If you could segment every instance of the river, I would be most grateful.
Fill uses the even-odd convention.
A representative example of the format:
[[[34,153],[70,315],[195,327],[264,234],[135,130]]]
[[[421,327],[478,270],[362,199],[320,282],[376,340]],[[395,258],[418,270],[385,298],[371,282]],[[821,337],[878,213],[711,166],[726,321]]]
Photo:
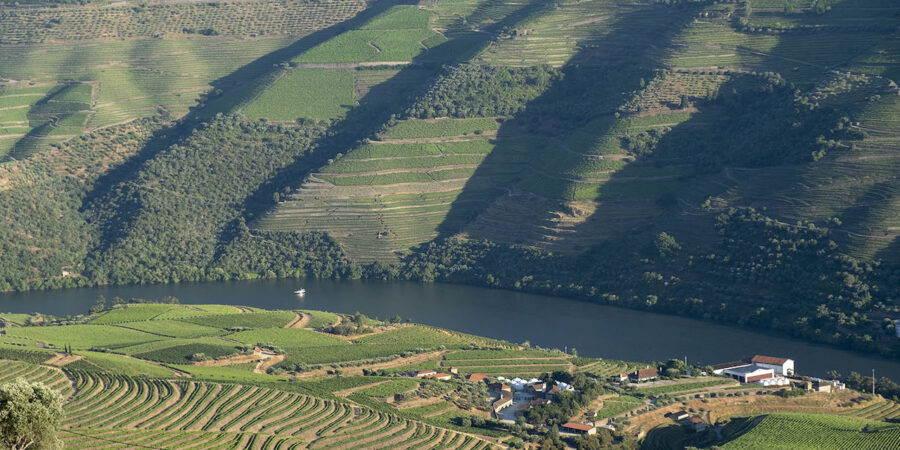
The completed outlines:
[[[846,373],[852,370],[869,375],[874,367],[877,375],[900,380],[900,362],[860,354],[748,329],[679,317],[613,307],[562,298],[458,285],[397,282],[315,280],[257,281],[107,287],[0,294],[0,311],[20,313],[38,312],[56,315],[85,313],[99,295],[155,299],[170,295],[187,304],[232,304],[274,309],[317,309],[343,313],[359,312],[383,319],[399,315],[417,322],[519,343],[526,341],[544,347],[575,349],[583,356],[640,361],[649,361],[688,357],[688,363],[714,364],[756,354],[795,358],[798,373],[820,376],[833,369]],[[291,292],[302,287],[308,291],[304,298],[299,298]]]

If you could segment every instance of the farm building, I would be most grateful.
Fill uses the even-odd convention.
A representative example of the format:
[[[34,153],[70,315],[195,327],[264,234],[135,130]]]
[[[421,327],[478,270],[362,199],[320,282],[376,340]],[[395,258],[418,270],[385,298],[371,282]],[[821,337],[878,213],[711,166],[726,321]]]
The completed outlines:
[[[501,383],[497,382],[499,383],[493,383],[488,385],[489,389],[504,392],[512,392],[512,388],[508,385]]]
[[[729,376],[743,383],[749,383],[767,379],[774,378],[775,374],[774,369],[763,367],[753,364],[754,365],[749,365],[731,368],[724,370],[723,375]]]
[[[706,428],[706,423],[700,417],[694,416],[684,421],[686,427],[695,432],[703,432]]]
[[[776,374],[789,376],[794,374],[794,361],[791,359],[785,358],[756,355],[751,359],[751,362],[762,367],[774,369]]]
[[[533,383],[529,383],[526,387],[526,391],[530,392],[536,395],[543,394],[546,389],[546,383],[542,382],[537,382]]]
[[[428,369],[426,370],[422,370],[418,371],[415,375],[416,378],[423,378],[432,376],[438,373],[436,370]]]
[[[448,381],[452,379],[452,375],[445,373],[437,372],[435,373],[430,375],[426,375],[420,378],[436,379],[437,380]]]
[[[513,405],[514,402],[513,399],[514,398],[512,392],[502,391],[501,392],[500,398],[493,402],[492,406],[495,413],[499,412],[503,409]]]
[[[557,385],[555,385],[544,393],[545,397],[553,397],[557,395],[563,391],[564,390]]]
[[[563,433],[578,434],[585,434],[592,435],[596,434],[596,428],[592,425],[587,425],[575,422],[568,422],[560,426],[559,431]]]
[[[474,373],[467,376],[467,380],[469,381],[476,382],[481,382],[486,380],[487,376],[483,374],[479,373]]]
[[[658,370],[655,368],[651,368],[647,368],[641,369],[636,370],[629,375],[629,380],[633,382],[639,382],[654,379],[658,377]]]
[[[687,411],[681,410],[679,411],[672,412],[668,414],[668,417],[676,421],[679,421],[688,418],[690,415]]]
[[[745,358],[745,359],[718,364],[712,366],[714,374],[721,375],[725,370],[739,367],[746,366],[752,364],[751,358]]]

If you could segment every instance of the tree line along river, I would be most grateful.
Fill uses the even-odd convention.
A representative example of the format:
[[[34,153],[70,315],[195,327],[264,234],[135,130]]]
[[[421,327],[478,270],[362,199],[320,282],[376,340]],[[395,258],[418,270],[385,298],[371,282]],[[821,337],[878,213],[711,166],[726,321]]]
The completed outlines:
[[[186,304],[231,304],[273,309],[316,309],[344,313],[361,312],[370,316],[385,319],[398,315],[416,322],[519,343],[529,341],[533,345],[578,351],[578,355],[645,362],[687,357],[689,363],[715,364],[757,354],[786,357],[796,360],[798,373],[821,377],[832,368],[846,374],[852,370],[869,375],[874,367],[876,375],[900,380],[900,362],[806,342],[765,332],[685,318],[595,304],[569,299],[460,285],[338,280],[266,280],[256,281],[108,287],[0,294],[0,311],[19,313],[37,312],[61,316],[86,313],[98,296],[155,299],[173,295]],[[302,298],[292,292],[304,287],[308,293]]]

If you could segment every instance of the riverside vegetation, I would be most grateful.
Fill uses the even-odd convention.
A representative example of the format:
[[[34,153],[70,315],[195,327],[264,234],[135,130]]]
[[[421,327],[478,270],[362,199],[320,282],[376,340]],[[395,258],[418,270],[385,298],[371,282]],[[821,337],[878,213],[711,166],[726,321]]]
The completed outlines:
[[[0,10],[0,120],[0,291],[120,284],[305,277],[398,279],[468,283],[556,295],[780,331],[809,340],[892,357],[900,356],[896,327],[900,309],[900,224],[898,192],[898,6],[889,0],[567,1],[311,2],[256,0],[248,2],[167,3],[133,6],[102,2],[3,2]],[[320,364],[311,354],[285,364]],[[178,339],[200,339],[179,324]]]
[[[172,297],[159,302],[101,298],[88,314],[65,317],[0,313],[5,332],[0,338],[0,420],[5,444],[35,441],[40,448],[148,447],[159,448],[556,448],[681,448],[685,446],[737,448],[890,448],[900,437],[900,402],[851,390],[821,393],[739,384],[728,378],[709,376],[710,368],[688,366],[677,360],[650,364],[580,357],[574,349],[570,353],[521,345],[410,323],[398,317],[384,321],[360,315],[344,315],[318,311],[270,311],[249,307],[218,305],[181,305]],[[497,377],[534,377],[571,384],[577,390],[556,395],[550,405],[530,407],[515,423],[498,421],[491,416],[492,394],[484,381],[466,381],[467,374],[484,373],[491,382]],[[622,373],[651,364],[661,367],[661,380],[649,385],[612,382]],[[596,436],[566,436],[557,427],[567,421],[612,423],[617,431],[601,428]],[[665,415],[685,409],[711,424],[709,431],[687,433]],[[409,373],[427,369],[450,372],[452,366],[459,373],[447,381],[411,377]],[[16,409],[16,401],[37,398],[32,407]]]

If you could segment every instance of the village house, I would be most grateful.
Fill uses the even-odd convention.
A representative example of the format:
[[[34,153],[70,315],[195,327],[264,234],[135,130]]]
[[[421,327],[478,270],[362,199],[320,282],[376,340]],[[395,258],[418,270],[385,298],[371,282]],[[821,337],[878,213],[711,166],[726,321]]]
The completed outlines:
[[[559,427],[559,431],[562,433],[576,434],[581,435],[585,434],[592,435],[596,434],[596,428],[592,425],[588,425],[575,422],[567,422]]]
[[[557,385],[555,385],[552,387],[543,394],[547,398],[554,397],[563,391],[564,390]]]
[[[701,432],[705,430],[707,426],[705,422],[699,417],[695,416],[691,417],[685,421],[685,426],[689,429],[695,432]]]
[[[503,409],[513,405],[513,392],[501,391],[500,398],[493,402],[492,406],[495,413],[499,413]]]
[[[424,376],[423,378],[434,379],[444,381],[448,381],[452,379],[452,375],[446,373],[436,372],[436,373],[429,375]]]
[[[458,374],[458,368],[453,366],[452,365],[449,369],[450,373],[453,374]]]
[[[794,363],[793,359],[756,355],[751,360],[752,363],[765,368],[773,369],[776,374],[786,376],[790,376],[794,374]]]
[[[507,392],[511,393],[512,392],[512,388],[508,385],[501,383],[497,382],[499,383],[492,383],[488,385],[489,389],[494,390],[496,390],[502,392]]]
[[[648,368],[640,369],[636,370],[629,375],[629,380],[632,382],[638,382],[651,380],[657,378],[659,374],[657,368],[653,368],[647,367]]]
[[[543,394],[546,389],[546,383],[542,382],[536,382],[534,383],[530,383],[526,385],[526,391],[537,395]]]
[[[487,376],[483,374],[479,373],[473,373],[469,375],[465,378],[469,381],[474,382],[482,382],[486,380]]]

